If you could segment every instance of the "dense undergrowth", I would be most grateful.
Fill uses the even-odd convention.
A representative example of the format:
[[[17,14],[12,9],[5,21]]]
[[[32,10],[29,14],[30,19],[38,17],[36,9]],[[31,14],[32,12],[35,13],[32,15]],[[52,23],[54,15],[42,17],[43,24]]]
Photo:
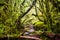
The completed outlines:
[[[22,33],[26,30],[26,31],[29,30],[29,26],[33,25],[33,28],[36,30],[31,34],[38,35],[42,38],[47,40],[47,39],[43,34],[45,31],[45,35],[52,34],[60,34],[60,3],[59,5],[60,1],[58,0],[0,0],[0,37],[9,36],[7,35],[14,37],[21,36]],[[27,27],[26,29],[24,28]]]

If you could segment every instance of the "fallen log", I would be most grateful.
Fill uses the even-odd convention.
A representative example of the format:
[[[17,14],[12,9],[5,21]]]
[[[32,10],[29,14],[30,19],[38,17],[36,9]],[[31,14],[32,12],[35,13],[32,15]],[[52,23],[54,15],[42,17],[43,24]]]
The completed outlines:
[[[41,40],[41,39],[36,37],[30,36],[20,36],[20,38],[23,38],[35,40]]]

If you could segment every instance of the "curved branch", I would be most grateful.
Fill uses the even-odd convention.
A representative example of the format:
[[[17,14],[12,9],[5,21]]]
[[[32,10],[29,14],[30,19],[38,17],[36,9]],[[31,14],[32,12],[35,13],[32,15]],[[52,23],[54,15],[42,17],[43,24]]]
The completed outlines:
[[[21,18],[23,18],[32,8],[36,3],[37,0],[34,0],[32,3],[32,4],[28,10],[24,13],[23,14],[22,16],[21,14],[15,22],[17,26],[17,28],[20,28],[21,24]]]
[[[32,8],[36,3],[37,0],[34,0],[32,3],[32,4],[28,10],[24,13],[23,14],[21,17],[21,18],[25,16]]]

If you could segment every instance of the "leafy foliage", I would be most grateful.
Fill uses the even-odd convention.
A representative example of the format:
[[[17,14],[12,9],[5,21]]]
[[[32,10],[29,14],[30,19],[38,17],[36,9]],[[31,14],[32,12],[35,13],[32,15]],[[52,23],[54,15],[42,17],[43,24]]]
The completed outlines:
[[[24,32],[24,26],[28,26],[24,24],[32,23],[32,25],[34,25],[35,30],[36,34],[41,35],[38,33],[43,33],[43,31],[49,31],[50,33],[50,31],[56,34],[60,33],[59,29],[60,31],[60,3],[59,5],[60,1],[58,0],[25,0],[27,1],[23,0],[6,0],[8,1],[4,0],[0,0],[0,35],[12,35],[16,36],[17,35],[21,35],[22,33],[23,30]],[[36,31],[37,31],[37,32],[36,33]]]

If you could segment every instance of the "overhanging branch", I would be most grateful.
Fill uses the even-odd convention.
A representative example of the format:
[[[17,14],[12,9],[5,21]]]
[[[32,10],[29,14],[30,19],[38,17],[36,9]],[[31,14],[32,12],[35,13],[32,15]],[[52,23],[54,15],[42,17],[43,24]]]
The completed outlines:
[[[21,14],[15,22],[17,26],[17,28],[20,28],[21,24],[21,18],[23,18],[32,8],[36,3],[37,0],[34,0],[32,3],[32,4],[29,9],[25,12],[24,12],[22,16]],[[24,2],[23,1],[23,3],[24,3]]]
[[[24,13],[23,14],[20,18],[24,17],[32,8],[36,3],[37,0],[34,0],[32,3],[32,4],[28,10]]]

